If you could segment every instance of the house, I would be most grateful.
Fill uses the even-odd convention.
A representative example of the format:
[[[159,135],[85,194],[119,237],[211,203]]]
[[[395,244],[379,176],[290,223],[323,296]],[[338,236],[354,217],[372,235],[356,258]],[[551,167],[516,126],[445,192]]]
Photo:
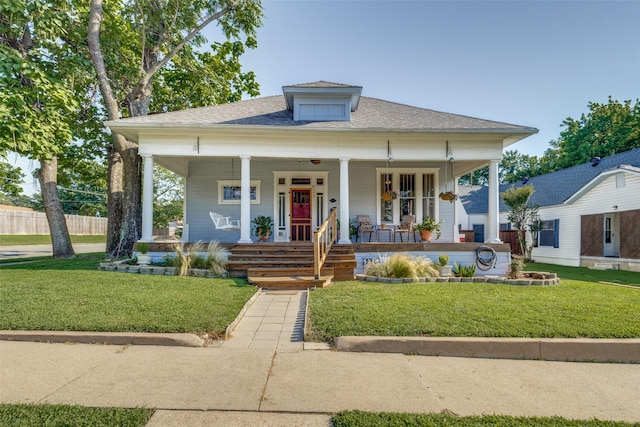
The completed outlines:
[[[543,230],[538,233],[532,255],[536,261],[571,266],[583,266],[599,268],[616,268],[640,271],[640,182],[640,149],[635,149],[604,158],[592,158],[589,162],[515,183],[514,186],[533,185],[535,190],[529,203],[539,206],[539,216],[543,223]],[[488,211],[486,204],[488,188],[484,187],[468,188],[461,189],[461,201],[465,211],[460,217],[462,228],[473,229],[478,234],[483,235]],[[500,224],[503,229],[511,227],[507,220],[508,208],[501,199],[500,204]],[[505,191],[511,185],[501,185],[500,192]]]
[[[437,198],[442,190],[455,190],[455,177],[488,165],[492,172],[492,184],[487,203],[495,208],[489,214],[486,241],[498,244],[498,191],[497,170],[504,148],[538,131],[534,128],[430,110],[362,96],[362,86],[321,82],[284,86],[282,95],[262,97],[226,104],[105,122],[111,129],[139,143],[139,153],[144,160],[143,219],[143,241],[152,241],[152,164],[157,163],[186,178],[185,195],[185,231],[188,241],[208,240],[242,244],[254,242],[250,221],[258,215],[272,216],[274,223],[273,242],[312,241],[314,231],[323,223],[332,208],[337,208],[339,224],[349,224],[359,215],[369,215],[372,224],[393,226],[400,223],[403,214],[415,215],[418,222],[427,216],[445,220],[441,242],[458,242],[455,205]],[[237,222],[235,227],[216,228],[209,215],[211,211]],[[351,244],[349,227],[340,227],[339,244]],[[397,199],[385,200],[380,196],[386,191],[396,192]],[[394,237],[390,231],[379,238],[392,241]]]

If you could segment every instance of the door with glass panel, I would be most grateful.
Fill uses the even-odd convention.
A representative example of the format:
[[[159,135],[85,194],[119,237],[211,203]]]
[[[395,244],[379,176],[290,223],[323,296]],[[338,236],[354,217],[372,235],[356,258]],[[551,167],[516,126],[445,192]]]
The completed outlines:
[[[311,189],[291,189],[291,204],[290,208],[291,216],[291,220],[290,241],[311,241],[311,227],[312,223],[311,212]]]

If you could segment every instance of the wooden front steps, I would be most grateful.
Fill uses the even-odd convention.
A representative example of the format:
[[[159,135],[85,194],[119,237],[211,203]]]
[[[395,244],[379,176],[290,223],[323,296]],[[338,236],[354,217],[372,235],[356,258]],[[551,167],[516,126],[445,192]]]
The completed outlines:
[[[326,259],[319,281],[313,277],[313,244],[308,242],[272,243],[238,244],[229,249],[231,253],[228,259],[228,271],[230,277],[236,277],[249,278],[251,282],[261,287],[286,287],[299,287],[303,288],[327,286],[333,280],[353,280],[356,263],[355,255],[351,245],[333,245]],[[283,285],[276,285],[280,282],[275,278],[279,278]],[[257,283],[261,280],[264,286]]]
[[[275,289],[305,289],[317,287],[324,287],[330,285],[334,276],[332,268],[322,268],[320,278],[315,279],[313,269],[301,268],[249,268],[247,271],[247,277],[250,283],[262,288]]]

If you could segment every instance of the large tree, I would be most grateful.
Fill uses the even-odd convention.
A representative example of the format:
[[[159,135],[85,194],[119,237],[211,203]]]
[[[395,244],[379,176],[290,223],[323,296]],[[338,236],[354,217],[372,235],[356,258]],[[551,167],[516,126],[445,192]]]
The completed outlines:
[[[76,98],[78,87],[76,79],[84,68],[82,58],[78,53],[77,15],[69,2],[61,0],[43,2],[36,0],[4,0],[0,5],[0,155],[5,156],[10,150],[40,162],[40,168],[35,172],[40,182],[42,198],[51,234],[54,257],[69,257],[74,255],[57,189],[58,156],[72,140],[71,124],[77,117],[77,103]]]
[[[89,21],[88,41],[91,59],[96,71],[101,93],[109,120],[147,115],[154,96],[155,80],[161,80],[160,86],[175,89],[176,98],[188,103],[199,95],[193,86],[185,83],[204,77],[211,83],[233,88],[230,92],[236,95],[254,90],[256,86],[252,74],[243,75],[236,70],[231,73],[239,78],[210,78],[212,72],[184,74],[184,70],[204,64],[211,65],[212,59],[238,57],[243,47],[239,40],[246,35],[245,46],[255,47],[255,30],[261,25],[262,11],[259,0],[216,0],[167,2],[155,0],[118,2],[105,8],[102,0],[92,0]],[[123,236],[122,248],[128,253],[141,235],[141,162],[136,141],[130,141],[118,134],[114,134],[109,167],[109,226],[108,249],[115,249],[114,236]],[[213,48],[217,55],[198,54],[195,49],[206,41],[200,32],[212,22],[217,22],[228,42]],[[159,111],[167,111],[180,104],[171,102],[168,95],[173,92],[166,92]],[[218,62],[216,70],[227,70],[226,64]],[[205,92],[225,93],[217,88]],[[224,97],[226,103],[234,97],[230,95]],[[162,98],[161,89],[157,97]]]
[[[622,103],[609,97],[608,102],[604,104],[590,102],[588,106],[590,111],[582,116],[577,120],[569,117],[561,123],[564,128],[557,140],[551,141],[550,147],[545,153],[544,157],[550,169],[555,170],[561,169],[587,162],[592,156],[605,157],[640,147],[640,100],[636,99],[635,104],[628,100]]]
[[[16,205],[16,201],[20,199],[22,192],[21,182],[25,176],[19,167],[16,167],[7,162],[0,160],[0,204]]]

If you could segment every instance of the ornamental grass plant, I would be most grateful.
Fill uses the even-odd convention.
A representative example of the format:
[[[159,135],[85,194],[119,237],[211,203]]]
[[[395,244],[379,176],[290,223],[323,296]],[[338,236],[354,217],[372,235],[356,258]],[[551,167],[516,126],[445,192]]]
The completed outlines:
[[[437,269],[433,265],[432,261],[425,257],[412,257],[405,254],[398,253],[388,257],[383,257],[367,264],[364,274],[377,277],[396,278],[410,278],[415,280],[419,277],[434,277],[438,275]]]

